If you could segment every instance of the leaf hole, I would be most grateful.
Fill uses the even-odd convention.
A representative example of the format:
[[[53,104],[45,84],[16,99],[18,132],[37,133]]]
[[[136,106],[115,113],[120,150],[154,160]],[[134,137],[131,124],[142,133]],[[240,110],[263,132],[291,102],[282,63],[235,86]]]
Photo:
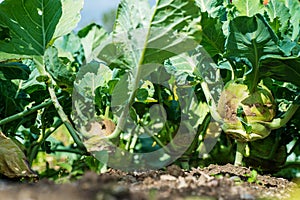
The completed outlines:
[[[13,38],[11,38],[9,29],[5,27],[0,26],[0,40],[5,40],[3,41],[8,42]]]
[[[37,8],[38,15],[42,16],[43,15],[43,11],[41,9]]]

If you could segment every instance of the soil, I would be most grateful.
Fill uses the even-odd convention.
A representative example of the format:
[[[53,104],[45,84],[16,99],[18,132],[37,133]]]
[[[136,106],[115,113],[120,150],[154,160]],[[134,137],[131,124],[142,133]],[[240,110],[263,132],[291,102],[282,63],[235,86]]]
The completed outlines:
[[[126,173],[121,171],[110,169],[105,173],[98,175],[92,172],[88,172],[79,180],[65,184],[56,184],[48,180],[41,180],[36,183],[11,183],[0,181],[0,199],[11,200],[70,200],[120,200],[159,200],[166,199],[179,200],[183,199],[190,200],[218,200],[237,200],[241,199],[245,200],[260,199],[290,199],[291,194],[300,189],[298,185],[283,178],[277,178],[266,175],[257,175],[255,179],[251,179],[251,169],[243,167],[238,167],[228,164],[223,166],[217,165],[211,165],[205,168],[199,168],[188,171],[184,171],[175,165],[170,166],[165,170]]]

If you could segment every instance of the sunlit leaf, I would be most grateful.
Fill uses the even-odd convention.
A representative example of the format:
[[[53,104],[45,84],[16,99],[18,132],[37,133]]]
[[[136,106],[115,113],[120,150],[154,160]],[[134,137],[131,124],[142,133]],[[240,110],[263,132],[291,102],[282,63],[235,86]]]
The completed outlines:
[[[292,28],[292,35],[291,40],[293,41],[297,39],[300,35],[300,3],[299,1],[289,0],[285,0],[285,4],[288,9],[289,7],[289,11],[291,18],[290,20]]]
[[[264,10],[264,6],[261,2],[260,0],[232,0],[232,2],[236,7],[238,11],[240,16],[246,16],[251,17],[259,13],[262,14],[263,14]]]
[[[57,38],[61,36],[65,35],[69,33],[76,28],[77,25],[81,18],[80,13],[81,9],[83,8],[84,0],[61,0],[62,8],[62,15],[56,27],[56,29],[54,33],[53,38]]]
[[[62,6],[60,0],[33,0],[29,1],[21,0],[16,1],[14,0],[4,0],[0,5],[0,51],[16,54],[33,55],[43,55],[46,49],[48,44],[51,40],[53,36],[56,27],[62,14]]]
[[[93,55],[95,49],[100,46],[105,39],[107,39],[108,35],[106,31],[100,26],[96,24],[92,23],[94,24],[89,25],[78,32],[78,36],[81,38],[81,42],[83,46],[84,50],[85,58],[87,63],[91,62],[94,56],[96,55]]]
[[[195,1],[197,5],[203,13],[208,13],[209,16],[214,18],[216,17],[220,17],[220,15],[224,9],[223,4],[223,0],[197,0]]]
[[[270,25],[276,33],[280,31],[280,32],[283,36],[289,25],[289,20],[291,16],[290,15],[289,10],[284,4],[284,3],[277,0],[271,0],[266,7],[266,10],[271,22]]]

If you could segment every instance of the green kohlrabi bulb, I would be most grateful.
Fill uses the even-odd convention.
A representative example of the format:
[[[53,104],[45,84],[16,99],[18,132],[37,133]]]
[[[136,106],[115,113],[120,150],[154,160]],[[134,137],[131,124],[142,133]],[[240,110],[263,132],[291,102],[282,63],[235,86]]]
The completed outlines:
[[[247,85],[231,81],[226,84],[223,91],[222,91],[218,105],[218,111],[220,115],[224,121],[223,127],[222,127],[225,133],[230,135],[236,139],[242,142],[248,142],[267,137],[270,134],[271,130],[269,127],[265,126],[263,122],[268,122],[272,121],[275,116],[276,108],[275,102],[271,92],[268,88],[261,84],[259,84],[254,92],[250,94]],[[242,109],[242,114],[238,112]]]

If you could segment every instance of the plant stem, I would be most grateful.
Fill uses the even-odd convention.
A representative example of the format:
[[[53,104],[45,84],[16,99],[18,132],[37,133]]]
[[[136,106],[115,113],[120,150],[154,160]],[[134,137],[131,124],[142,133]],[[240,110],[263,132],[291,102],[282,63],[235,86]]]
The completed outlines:
[[[51,151],[55,152],[59,152],[72,153],[82,155],[86,154],[85,153],[85,152],[79,149],[64,148],[54,148],[56,149],[51,149]]]
[[[237,166],[242,166],[242,162],[245,151],[246,143],[238,141],[237,142],[237,148],[236,152],[234,165]]]
[[[53,103],[51,102],[53,101],[49,100],[43,103],[28,109],[14,115],[8,117],[2,120],[0,120],[0,125],[3,125],[18,119],[22,118],[35,112],[43,108],[50,106]],[[59,99],[61,99],[64,97],[59,97]]]
[[[46,70],[44,62],[44,57],[40,56],[37,56],[33,58],[35,63],[36,63],[36,67],[38,70],[41,76],[45,76],[49,78],[48,79],[45,83],[47,85],[50,96],[53,104],[58,114],[62,121],[65,125],[74,141],[78,146],[81,149],[85,149],[85,147],[84,145],[79,138],[76,131],[73,127],[67,116],[63,110],[63,109],[59,102],[54,89],[53,82],[54,82],[51,76]]]
[[[68,130],[72,137],[74,141],[78,146],[81,149],[85,149],[84,145],[79,138],[76,131],[73,127],[71,123],[68,118],[68,117],[63,110],[63,109],[59,102],[54,89],[53,84],[49,83],[51,84],[48,84],[48,91],[49,93],[54,106],[55,107],[58,114],[64,124]]]
[[[147,127],[143,127],[146,133],[150,136],[151,136],[154,141],[162,148],[163,148],[166,153],[170,154],[171,152],[169,148],[165,145],[163,143],[159,138],[150,131]]]
[[[30,146],[29,151],[28,158],[30,165],[31,165],[33,161],[36,157],[42,143],[54,132],[63,124],[61,120],[59,120],[48,130],[43,134],[41,134],[40,138],[36,141],[33,142]]]

